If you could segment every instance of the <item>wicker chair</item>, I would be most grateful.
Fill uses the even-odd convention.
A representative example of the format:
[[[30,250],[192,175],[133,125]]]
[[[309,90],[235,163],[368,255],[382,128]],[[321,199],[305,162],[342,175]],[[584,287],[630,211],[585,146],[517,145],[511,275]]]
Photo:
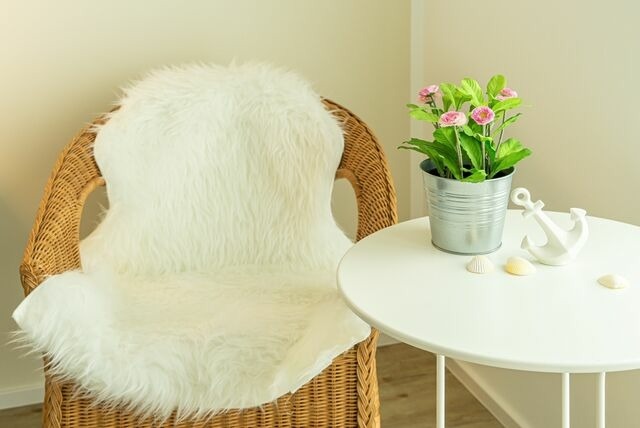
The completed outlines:
[[[375,357],[378,333],[374,330],[370,337],[335,359],[331,365],[295,393],[280,397],[277,401],[258,408],[228,411],[206,420],[177,421],[175,414],[160,426],[167,427],[300,427],[379,427],[379,404]],[[92,155],[92,144],[96,136],[89,126],[82,130],[63,151],[54,167],[44,193],[20,268],[21,281],[26,295],[38,286],[46,276],[79,268],[79,228],[84,201],[94,189],[105,184]],[[332,101],[324,100],[326,107],[342,121],[345,132],[345,149],[335,178],[346,178],[352,185],[357,199],[358,211],[357,240],[397,222],[395,191],[382,150],[371,130],[353,113]],[[160,425],[151,419],[143,420],[125,407],[96,405],[86,394],[80,394],[73,382],[56,380],[45,371],[45,394],[43,412],[43,427],[152,427]]]

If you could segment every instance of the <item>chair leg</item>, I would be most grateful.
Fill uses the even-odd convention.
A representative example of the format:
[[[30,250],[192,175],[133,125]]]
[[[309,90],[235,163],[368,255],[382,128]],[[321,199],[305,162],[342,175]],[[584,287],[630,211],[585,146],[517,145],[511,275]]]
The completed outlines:
[[[42,424],[43,428],[61,428],[62,412],[61,406],[62,400],[62,391],[59,383],[53,380],[45,372],[45,393],[42,412]]]
[[[378,331],[374,329],[370,337],[358,346],[357,353],[358,403],[358,428],[380,428],[380,409],[376,361],[376,350],[378,339]]]

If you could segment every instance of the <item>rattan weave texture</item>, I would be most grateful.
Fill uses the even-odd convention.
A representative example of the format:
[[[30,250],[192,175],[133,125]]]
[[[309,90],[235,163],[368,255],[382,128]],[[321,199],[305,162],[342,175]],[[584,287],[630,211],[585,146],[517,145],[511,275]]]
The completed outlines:
[[[151,419],[142,420],[123,405],[96,404],[72,382],[60,382],[46,373],[43,427],[186,427],[228,428],[253,427],[295,428],[346,427],[371,428],[380,426],[378,387],[376,374],[375,353],[378,333],[374,331],[369,338],[335,359],[331,365],[295,393],[282,396],[277,401],[258,408],[239,410],[230,410],[207,419],[177,421],[174,414],[169,420],[159,423]],[[45,189],[20,268],[21,281],[26,296],[47,276],[80,267],[79,250],[79,229],[84,201],[95,188],[105,184],[91,152],[95,134],[90,124],[69,143],[58,158]],[[364,122],[347,109],[329,100],[324,100],[325,105],[342,123],[345,135],[345,150],[335,178],[346,178],[354,188],[358,209],[357,240],[397,222],[395,192],[384,154],[376,138]],[[105,118],[98,118],[95,123],[103,123]]]

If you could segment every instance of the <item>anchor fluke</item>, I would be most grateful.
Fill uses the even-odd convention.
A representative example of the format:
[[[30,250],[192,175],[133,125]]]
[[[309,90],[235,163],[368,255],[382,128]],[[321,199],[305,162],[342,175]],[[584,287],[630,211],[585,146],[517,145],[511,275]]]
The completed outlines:
[[[570,211],[571,216],[571,220],[575,222],[578,221],[586,216],[586,212],[584,209],[576,208],[571,208]]]
[[[542,210],[545,204],[541,201],[532,202],[529,191],[524,188],[515,188],[511,194],[511,199],[515,205],[525,207],[522,214],[524,218],[534,217],[546,235],[547,241],[544,245],[536,246],[529,237],[525,236],[521,244],[521,248],[526,250],[542,263],[550,265],[563,265],[573,261],[586,242],[588,235],[588,227],[585,210],[577,208],[570,208],[570,218],[573,225],[569,230],[562,229],[551,220]]]
[[[521,248],[528,251],[533,245],[533,244],[529,237],[527,236],[525,236],[522,241],[521,246]]]

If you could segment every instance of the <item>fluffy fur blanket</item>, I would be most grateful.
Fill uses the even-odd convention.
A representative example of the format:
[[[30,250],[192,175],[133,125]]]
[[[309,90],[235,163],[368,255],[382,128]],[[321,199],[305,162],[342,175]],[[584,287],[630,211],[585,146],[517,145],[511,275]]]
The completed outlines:
[[[336,225],[329,208],[333,179],[343,148],[342,130],[309,85],[296,75],[259,64],[227,67],[197,66],[158,70],[124,91],[120,107],[98,131],[93,153],[106,181],[110,207],[96,230],[81,243],[82,270],[49,277],[22,302],[13,315],[30,344],[49,355],[55,374],[73,379],[100,400],[127,403],[142,413],[166,418],[175,408],[183,415],[260,405],[298,388],[330,364],[332,359],[368,336],[370,328],[347,309],[335,290],[335,270],[339,260],[351,243]]]

